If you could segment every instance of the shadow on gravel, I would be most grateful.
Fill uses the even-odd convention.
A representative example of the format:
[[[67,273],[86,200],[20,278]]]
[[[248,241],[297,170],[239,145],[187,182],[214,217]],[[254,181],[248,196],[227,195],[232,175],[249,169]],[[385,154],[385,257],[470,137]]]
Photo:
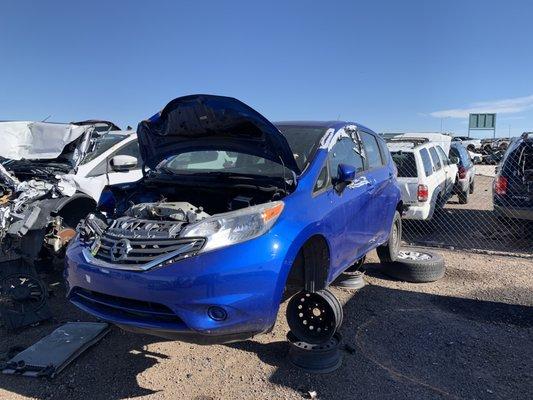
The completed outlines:
[[[343,366],[333,373],[324,375],[310,375],[287,364],[288,345],[284,342],[263,344],[252,341],[230,345],[235,348],[254,353],[264,362],[278,367],[270,377],[270,382],[302,392],[317,391],[319,399],[370,398],[413,398],[417,399],[438,398],[527,398],[533,389],[533,377],[530,363],[533,358],[533,307],[426,294],[368,285],[358,292],[354,292],[344,308],[345,321],[341,331],[349,351],[345,351]],[[379,275],[378,264],[368,264],[367,273]]]

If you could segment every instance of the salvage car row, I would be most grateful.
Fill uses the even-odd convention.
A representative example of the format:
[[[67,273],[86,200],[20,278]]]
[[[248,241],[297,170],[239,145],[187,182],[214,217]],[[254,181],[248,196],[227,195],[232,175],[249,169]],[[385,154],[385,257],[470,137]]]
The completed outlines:
[[[11,329],[28,325],[49,317],[46,302],[46,286],[38,276],[64,256],[68,299],[85,312],[128,330],[198,343],[218,343],[239,340],[272,330],[281,302],[297,293],[287,308],[290,330],[306,343],[322,343],[330,339],[342,321],[342,307],[327,288],[338,276],[376,248],[382,262],[395,270],[424,259],[438,270],[433,279],[443,276],[444,261],[428,253],[401,251],[402,213],[405,218],[431,219],[455,192],[463,203],[474,190],[474,166],[464,148],[439,135],[403,134],[385,140],[368,128],[354,122],[271,122],[242,102],[229,97],[194,95],[177,98],[149,119],[140,122],[136,132],[120,131],[95,120],[69,124],[2,122],[0,128],[7,138],[0,148],[3,195],[0,199],[2,318]]]

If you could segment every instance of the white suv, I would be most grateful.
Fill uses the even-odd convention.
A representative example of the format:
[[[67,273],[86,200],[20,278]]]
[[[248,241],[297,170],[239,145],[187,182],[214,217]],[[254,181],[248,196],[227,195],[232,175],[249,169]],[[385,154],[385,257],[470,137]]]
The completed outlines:
[[[398,183],[401,189],[404,206],[404,218],[411,219],[427,220],[432,218],[435,212],[441,209],[452,195],[458,171],[457,165],[451,162],[448,157],[450,142],[449,136],[432,134],[425,137],[420,134],[402,134],[388,139],[387,144],[398,171]]]

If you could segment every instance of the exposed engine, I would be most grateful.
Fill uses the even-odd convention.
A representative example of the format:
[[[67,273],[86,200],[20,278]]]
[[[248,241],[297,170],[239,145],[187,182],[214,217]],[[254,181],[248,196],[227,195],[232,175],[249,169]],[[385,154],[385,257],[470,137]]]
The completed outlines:
[[[6,246],[5,243],[10,243],[25,235],[32,229],[43,229],[50,227],[49,232],[59,231],[61,224],[60,217],[53,217],[47,212],[54,199],[64,196],[71,196],[76,189],[62,183],[61,179],[53,183],[34,179],[27,181],[20,182],[17,177],[7,171],[4,167],[0,164],[0,177],[4,182],[0,187],[0,241],[2,245],[0,249],[0,263],[9,260],[25,255],[24,249],[17,246]],[[35,255],[35,251],[26,255],[30,258]],[[53,244],[57,251],[58,246]],[[11,240],[6,238],[12,236]],[[42,246],[42,241],[38,248]]]

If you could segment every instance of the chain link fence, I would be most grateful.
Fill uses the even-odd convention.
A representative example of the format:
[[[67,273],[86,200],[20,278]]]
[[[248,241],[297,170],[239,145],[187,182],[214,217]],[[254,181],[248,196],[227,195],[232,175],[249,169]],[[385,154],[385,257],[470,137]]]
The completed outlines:
[[[408,244],[497,252],[533,256],[533,134],[525,134],[509,142],[506,149],[498,147],[492,152],[486,148],[479,153],[469,151],[460,143],[429,140],[410,134],[386,136],[387,143],[398,170],[398,181],[402,190],[404,206],[403,240]]]

